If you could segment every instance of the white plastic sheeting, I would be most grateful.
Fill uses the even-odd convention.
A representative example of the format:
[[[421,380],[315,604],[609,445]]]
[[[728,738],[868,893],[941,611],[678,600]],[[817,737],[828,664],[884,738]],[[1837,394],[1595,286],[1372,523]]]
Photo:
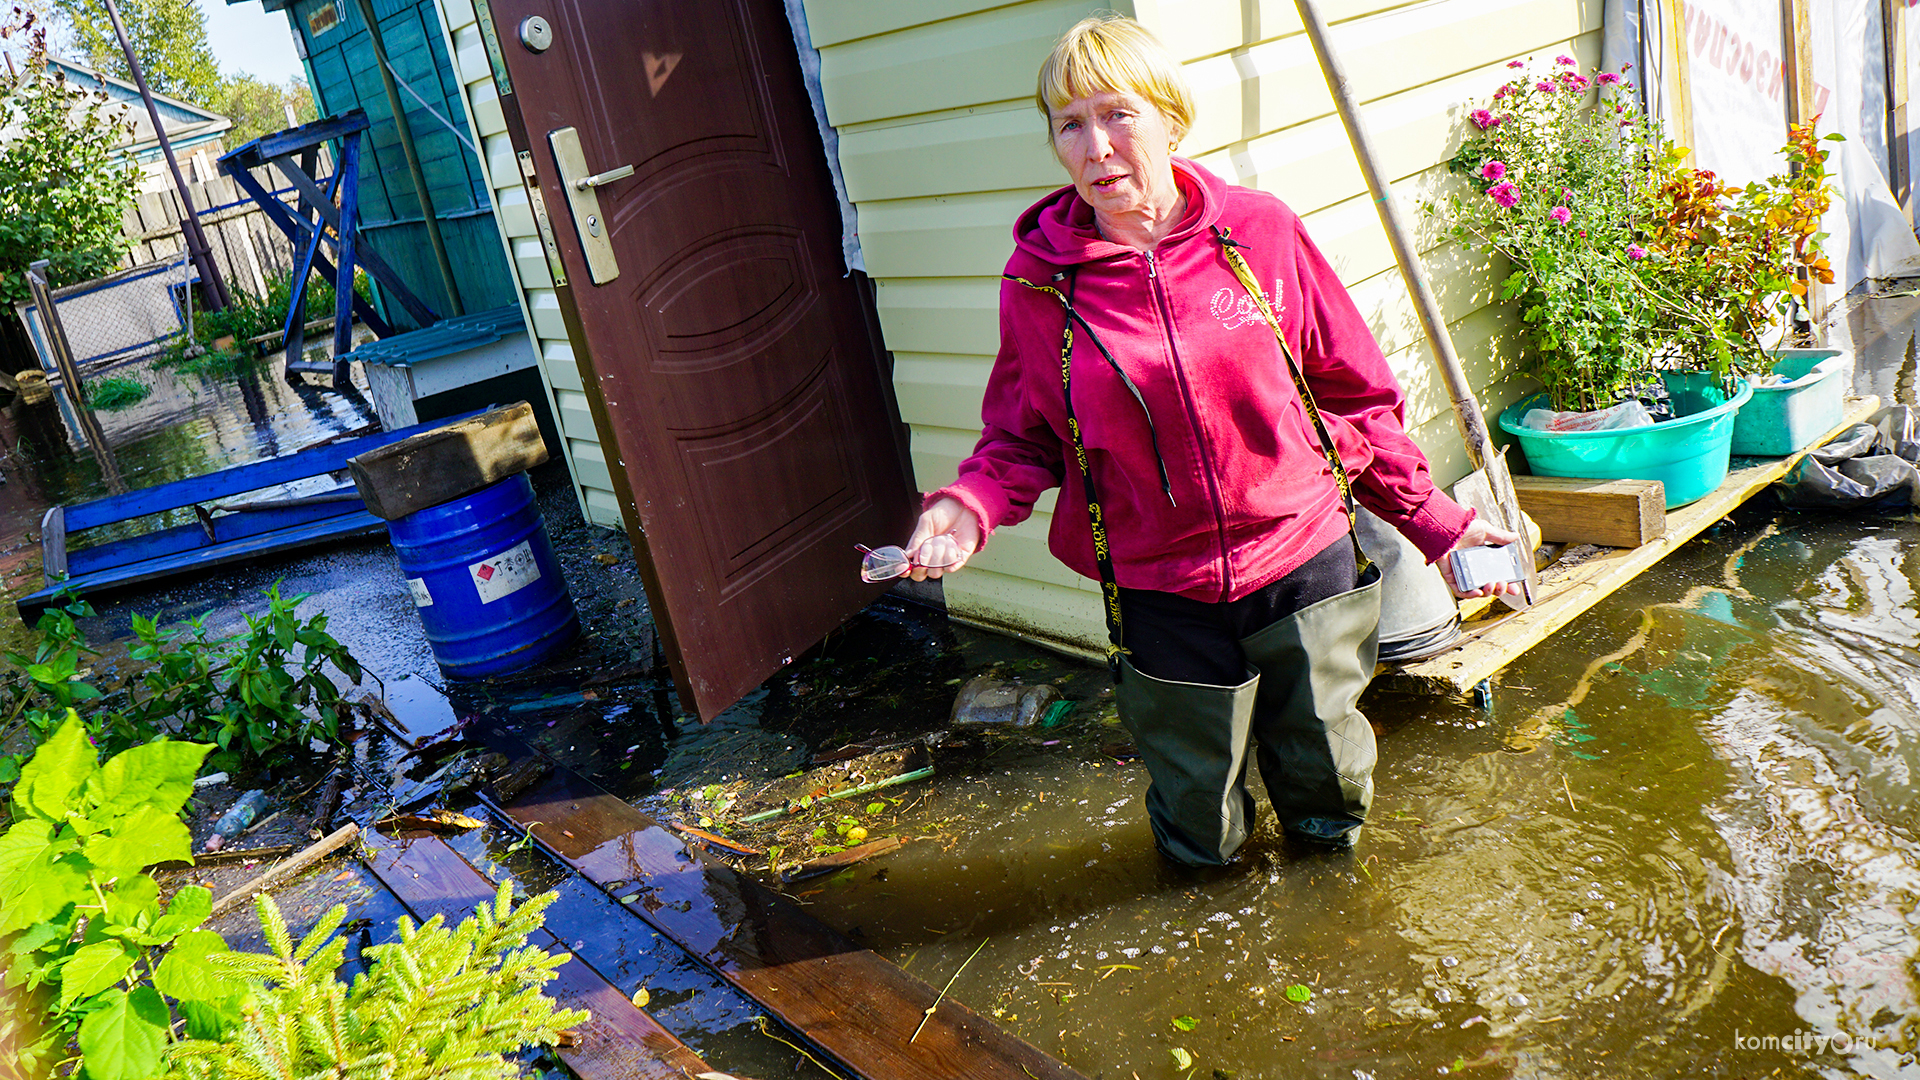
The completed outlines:
[[[1846,142],[1824,144],[1833,152],[1827,163],[1839,193],[1822,226],[1829,235],[1824,245],[1841,291],[1867,278],[1920,274],[1920,246],[1889,187],[1887,103],[1883,31],[1878,0],[1814,0],[1812,53],[1815,83],[1814,107],[1821,115],[1819,131],[1844,134]],[[1746,182],[1784,170],[1779,147],[1786,141],[1786,93],[1780,11],[1778,0],[1687,0],[1685,21],[1695,162],[1733,182]]]

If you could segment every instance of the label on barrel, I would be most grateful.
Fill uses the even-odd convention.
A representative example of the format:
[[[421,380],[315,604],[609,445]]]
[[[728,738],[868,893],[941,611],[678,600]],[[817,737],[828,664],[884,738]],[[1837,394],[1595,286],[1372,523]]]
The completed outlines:
[[[541,574],[528,540],[482,561],[470,564],[469,570],[481,602],[486,604],[510,595],[540,578]]]
[[[417,608],[422,608],[433,605],[433,599],[423,578],[408,578],[408,583],[411,589],[414,602]]]

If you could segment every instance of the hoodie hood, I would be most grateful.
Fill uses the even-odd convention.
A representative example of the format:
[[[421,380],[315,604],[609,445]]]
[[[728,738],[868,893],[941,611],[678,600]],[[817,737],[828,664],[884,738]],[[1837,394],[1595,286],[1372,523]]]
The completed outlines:
[[[1013,232],[1017,249],[1050,265],[1068,266],[1134,253],[1134,249],[1103,239],[1095,229],[1093,210],[1070,184],[1047,196],[1020,215]],[[1217,221],[1223,207],[1228,187],[1226,182],[1191,160],[1173,156],[1171,162],[1177,183],[1188,204],[1186,215],[1161,244],[1170,244],[1206,230]]]

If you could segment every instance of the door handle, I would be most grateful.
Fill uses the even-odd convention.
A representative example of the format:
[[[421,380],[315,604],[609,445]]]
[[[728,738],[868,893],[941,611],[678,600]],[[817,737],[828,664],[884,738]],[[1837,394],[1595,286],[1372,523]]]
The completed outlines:
[[[573,182],[575,188],[582,191],[601,186],[632,176],[635,171],[634,166],[629,164],[597,174],[577,179]]]
[[[626,165],[596,174],[587,167],[577,128],[565,127],[550,132],[548,138],[561,184],[567,199],[582,251],[587,263],[588,278],[593,284],[603,285],[616,279],[620,272],[610,237],[611,228],[602,214],[596,188],[633,174],[633,165]]]

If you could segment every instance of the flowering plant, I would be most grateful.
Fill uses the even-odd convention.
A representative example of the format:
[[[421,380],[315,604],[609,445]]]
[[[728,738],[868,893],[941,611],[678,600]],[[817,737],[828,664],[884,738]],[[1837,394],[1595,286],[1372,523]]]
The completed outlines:
[[[1587,410],[1611,405],[1648,370],[1652,298],[1641,286],[1633,264],[1648,253],[1639,243],[1637,194],[1644,181],[1642,146],[1649,133],[1620,73],[1580,74],[1572,57],[1560,56],[1544,76],[1521,71],[1493,92],[1491,101],[1467,114],[1472,128],[1448,167],[1467,180],[1470,191],[1448,199],[1444,214],[1455,238],[1506,257],[1512,269],[1501,285],[1500,298],[1518,303],[1521,319],[1521,371],[1540,380],[1559,410]]]
[[[1812,125],[1794,128],[1787,172],[1746,186],[1726,185],[1711,173],[1681,165],[1689,151],[1672,146],[1635,105],[1624,71],[1580,74],[1572,57],[1559,56],[1545,76],[1529,73],[1521,60],[1508,65],[1521,70],[1468,115],[1470,131],[1449,166],[1469,187],[1429,213],[1444,214],[1455,238],[1506,257],[1512,269],[1501,285],[1501,299],[1516,302],[1521,316],[1520,371],[1541,380],[1556,411],[1607,408],[1650,380],[1656,367],[1707,370],[1718,380],[1765,365],[1759,337],[1776,312],[1805,295],[1805,280],[1833,281],[1815,230],[1832,194]]]
[[[1668,316],[1659,359],[1662,364],[1708,370],[1721,380],[1734,372],[1764,370],[1767,361],[1759,341],[1776,315],[1784,315],[1793,300],[1805,300],[1809,281],[1833,284],[1833,272],[1821,251],[1819,223],[1833,196],[1825,164],[1828,154],[1811,122],[1790,127],[1790,143],[1783,148],[1788,168],[1781,173],[1743,186],[1725,184],[1712,172],[1680,165],[1687,151],[1668,145],[1652,164],[1645,225],[1647,256],[1642,275]],[[1825,136],[1828,141],[1845,138],[1838,133]]]

